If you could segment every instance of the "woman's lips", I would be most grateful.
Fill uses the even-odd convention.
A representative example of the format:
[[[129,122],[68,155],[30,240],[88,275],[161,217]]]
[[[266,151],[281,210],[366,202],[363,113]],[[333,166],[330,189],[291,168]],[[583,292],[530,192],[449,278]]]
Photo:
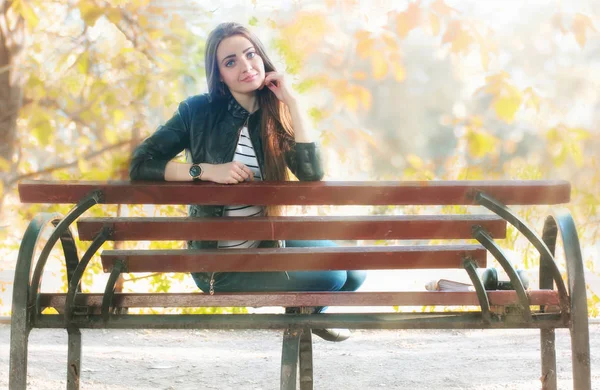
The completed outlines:
[[[257,78],[258,74],[252,74],[254,75],[247,76],[240,81],[242,82],[248,82],[252,81]]]

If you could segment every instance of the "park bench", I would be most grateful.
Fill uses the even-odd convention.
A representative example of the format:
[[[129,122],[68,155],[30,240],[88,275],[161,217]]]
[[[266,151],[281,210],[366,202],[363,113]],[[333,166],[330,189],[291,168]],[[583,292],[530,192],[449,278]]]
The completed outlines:
[[[82,339],[79,329],[283,329],[281,389],[313,389],[313,370],[311,329],[328,328],[373,329],[483,329],[516,328],[540,329],[541,341],[541,380],[543,389],[557,389],[555,328],[569,328],[571,336],[574,389],[591,389],[590,357],[586,292],[581,254],[574,221],[566,209],[553,210],[539,235],[507,205],[558,205],[570,202],[570,184],[566,181],[528,181],[333,182],[252,182],[233,186],[204,183],[24,181],[19,186],[21,203],[75,204],[68,214],[42,213],[33,218],[24,234],[16,266],[12,307],[10,359],[10,390],[26,388],[28,339],[31,328],[62,328],[68,331],[67,389],[79,389]],[[446,292],[433,291],[258,293],[115,293],[115,284],[121,273],[325,270],[444,269],[465,269],[476,291]],[[81,215],[96,204],[216,205],[245,203],[261,205],[314,205],[429,206],[425,215],[321,216],[301,216],[245,218],[121,217],[85,218]],[[106,241],[154,240],[231,240],[236,239],[271,240],[406,240],[406,246],[347,246],[320,248],[281,248],[230,250],[102,250],[100,254],[104,271],[110,273],[104,293],[81,293],[81,280],[88,263]],[[507,223],[516,227],[540,253],[539,288],[525,289],[512,264],[498,242],[506,236]],[[273,306],[296,308],[283,314],[129,314],[128,308],[165,307],[256,307]],[[41,278],[50,252],[61,239],[68,279],[68,293],[40,293]],[[337,313],[312,313],[313,306],[444,306],[435,312]],[[506,291],[486,291],[476,271],[494,257],[507,274],[514,289]],[[559,236],[565,253],[567,280],[566,285],[553,256]],[[440,206],[469,205],[477,214],[446,215]],[[71,229],[76,222],[79,240],[91,242],[79,252]],[[59,314],[41,314],[45,308],[55,308]]]

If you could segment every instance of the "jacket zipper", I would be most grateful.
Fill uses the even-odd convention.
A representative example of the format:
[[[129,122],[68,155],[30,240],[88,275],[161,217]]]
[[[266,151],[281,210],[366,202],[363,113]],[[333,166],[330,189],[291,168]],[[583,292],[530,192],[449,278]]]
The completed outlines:
[[[261,180],[264,180],[264,175],[262,170],[261,165],[258,161],[258,156],[256,153],[257,148],[256,150],[254,143],[253,143],[249,128],[249,119],[252,114],[248,114],[245,123],[240,130],[239,134],[238,135],[238,144],[241,133],[242,128],[245,126],[247,127],[249,136],[250,136],[250,142],[255,153],[257,159],[257,163],[261,177]]]
[[[239,128],[237,136],[237,140],[236,145],[238,144],[241,136],[242,129],[247,126],[248,130],[248,134],[250,135],[249,124],[249,119],[252,114],[248,114],[243,125]],[[219,272],[212,272],[209,284],[209,294],[214,296],[214,285],[215,281],[214,277]],[[264,180],[264,178],[262,170],[261,165],[258,161],[258,156],[257,158],[257,162],[260,174],[261,174],[261,179]],[[250,142],[254,151],[256,156],[256,149],[251,136],[250,137]],[[217,250],[218,248],[218,241],[217,243]],[[289,279],[289,275],[285,274],[287,275]],[[234,155],[235,157],[235,150]]]

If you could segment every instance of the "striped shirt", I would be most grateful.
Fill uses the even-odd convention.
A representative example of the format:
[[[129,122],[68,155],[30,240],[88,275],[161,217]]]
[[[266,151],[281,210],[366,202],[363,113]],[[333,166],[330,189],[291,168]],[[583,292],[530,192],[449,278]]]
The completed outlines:
[[[244,126],[241,131],[233,161],[237,161],[242,163],[248,167],[254,174],[254,180],[263,180],[254,149],[251,142],[247,126]],[[256,217],[265,215],[265,210],[264,206],[246,205],[230,205],[224,207],[224,217]],[[247,240],[243,241],[237,240],[218,241],[218,248],[222,249],[243,248],[257,248],[261,242],[257,240]]]

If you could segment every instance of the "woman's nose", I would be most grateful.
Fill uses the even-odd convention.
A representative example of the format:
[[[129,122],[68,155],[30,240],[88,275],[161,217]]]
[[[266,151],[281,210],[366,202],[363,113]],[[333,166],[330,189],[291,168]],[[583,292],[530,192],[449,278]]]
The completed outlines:
[[[252,65],[250,60],[244,58],[242,61],[242,68],[244,71],[248,71],[252,69]]]

